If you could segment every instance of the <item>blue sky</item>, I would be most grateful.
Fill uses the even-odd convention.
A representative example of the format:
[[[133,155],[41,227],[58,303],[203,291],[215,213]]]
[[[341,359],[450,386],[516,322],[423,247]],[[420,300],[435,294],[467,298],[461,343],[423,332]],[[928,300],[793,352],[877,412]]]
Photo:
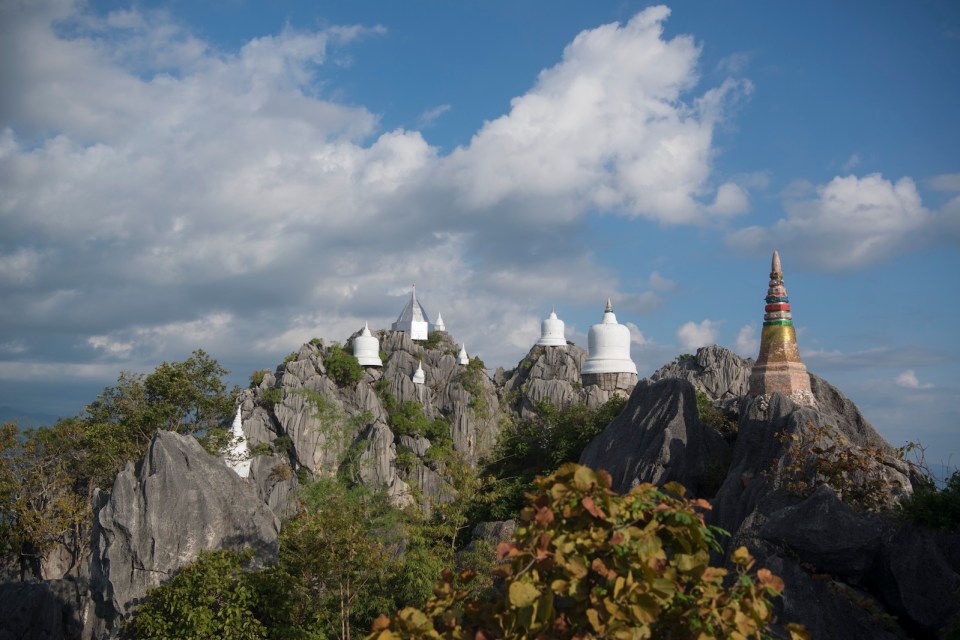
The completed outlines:
[[[642,375],[703,344],[718,343],[755,357],[771,251],[780,248],[803,356],[809,368],[843,389],[894,446],[917,439],[928,447],[927,461],[957,466],[960,455],[956,273],[960,273],[960,6],[955,2],[675,2],[668,6],[631,2],[122,2],[0,1],[0,405],[64,416],[76,413],[121,371],[143,372],[202,347],[228,367],[238,384],[315,336],[341,341],[363,325],[389,327],[414,281],[429,314],[442,313],[448,330],[490,366],[513,367],[538,337],[539,320],[554,306],[579,345],[610,295],[620,320],[633,328],[633,357]]]

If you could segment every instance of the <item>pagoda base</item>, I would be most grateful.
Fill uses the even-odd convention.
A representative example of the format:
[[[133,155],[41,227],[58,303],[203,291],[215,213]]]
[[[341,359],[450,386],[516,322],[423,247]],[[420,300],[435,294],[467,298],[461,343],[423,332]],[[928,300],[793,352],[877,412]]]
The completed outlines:
[[[749,396],[769,396],[776,392],[783,394],[798,404],[813,406],[816,402],[811,390],[809,373],[803,363],[788,361],[754,365],[750,377],[750,387]]]
[[[589,373],[581,375],[581,380],[584,387],[591,386],[596,386],[605,391],[613,393],[618,391],[625,392],[628,396],[637,384],[638,378],[637,373],[619,372],[614,372],[610,373]]]

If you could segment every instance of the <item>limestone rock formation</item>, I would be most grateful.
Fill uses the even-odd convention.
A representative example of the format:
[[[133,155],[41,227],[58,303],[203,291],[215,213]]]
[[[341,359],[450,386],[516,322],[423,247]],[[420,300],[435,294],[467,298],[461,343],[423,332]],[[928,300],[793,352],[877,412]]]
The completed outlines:
[[[657,370],[650,378],[655,381],[666,378],[679,378],[688,380],[699,390],[703,391],[713,400],[738,402],[749,391],[749,380],[752,361],[743,359],[735,353],[717,345],[698,348],[694,357],[681,357]]]
[[[414,342],[405,331],[373,331],[380,343],[383,367],[365,367],[362,380],[341,386],[327,373],[324,361],[331,349],[318,340],[304,345],[272,374],[266,374],[245,393],[242,409],[243,428],[251,447],[267,444],[270,450],[258,449],[257,453],[282,457],[283,463],[254,463],[254,479],[263,497],[279,515],[288,516],[289,498],[298,474],[306,472],[310,476],[349,473],[368,486],[386,489],[394,505],[407,506],[413,502],[411,483],[415,484],[426,503],[451,495],[437,452],[443,446],[459,455],[469,465],[494,446],[500,420],[499,401],[494,387],[478,359],[465,366],[457,362],[458,345],[444,332],[435,333],[425,343]],[[405,403],[415,403],[428,422],[446,421],[448,434],[434,437],[435,443],[422,433],[395,433],[391,426],[391,413],[400,410]],[[293,472],[293,478],[279,481],[263,474],[268,466],[272,473],[286,463]],[[417,462],[397,469],[398,446],[416,456]],[[424,385],[413,384],[411,377],[419,365],[425,373]]]
[[[593,468],[607,470],[613,478],[613,490],[624,492],[643,481],[661,485],[671,481],[679,482],[699,496],[710,496],[716,490],[725,474],[729,458],[729,449],[721,434],[699,420],[694,387],[689,381],[668,378],[657,382],[641,381],[634,390],[627,405],[617,418],[584,449],[579,462]]]
[[[85,580],[67,579],[36,582],[13,582],[0,584],[0,640],[53,640],[63,638],[84,638],[84,622],[92,613],[92,603],[89,596],[88,587]]]
[[[498,373],[497,380],[502,386],[504,398],[509,407],[523,419],[529,419],[535,416],[535,407],[539,402],[546,401],[558,408],[564,408],[581,402],[591,409],[598,408],[615,395],[627,397],[636,385],[636,376],[610,376],[605,381],[612,382],[612,386],[582,385],[580,372],[587,357],[587,351],[571,343],[564,346],[534,346],[514,370]]]
[[[91,567],[91,586],[100,616],[109,628],[117,616],[125,616],[150,587],[157,586],[179,568],[195,559],[201,549],[250,548],[262,562],[275,555],[279,522],[271,511],[258,497],[253,487],[238,476],[219,459],[206,453],[194,438],[160,430],[151,441],[144,459],[135,466],[131,463],[118,475],[110,493],[97,496],[98,507],[95,513]]]

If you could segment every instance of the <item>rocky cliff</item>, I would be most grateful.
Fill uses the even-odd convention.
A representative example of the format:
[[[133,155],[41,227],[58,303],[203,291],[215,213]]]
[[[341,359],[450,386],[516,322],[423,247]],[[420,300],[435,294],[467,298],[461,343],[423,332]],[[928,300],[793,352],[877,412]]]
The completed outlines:
[[[868,423],[850,400],[828,382],[810,374],[815,407],[798,406],[779,393],[767,398],[745,398],[750,363],[719,347],[709,347],[671,363],[637,386],[625,411],[583,451],[582,462],[611,471],[618,490],[627,490],[634,482],[679,480],[699,496],[713,499],[709,521],[731,533],[724,541],[727,553],[745,544],[760,562],[785,580],[786,591],[779,605],[780,620],[803,622],[813,638],[845,638],[944,637],[946,626],[960,617],[960,533],[938,532],[903,523],[890,516],[890,508],[911,491],[911,469]],[[721,436],[701,421],[695,400],[696,391],[704,392],[716,408],[740,415],[732,447],[727,453]],[[702,470],[710,468],[715,482],[705,482]]]
[[[195,559],[201,549],[248,548],[263,562],[275,555],[279,522],[247,482],[241,479],[218,458],[206,453],[194,438],[160,430],[154,437],[144,459],[135,466],[130,464],[118,475],[110,493],[96,496],[90,576],[91,589],[96,602],[100,636],[114,628],[117,618],[126,615],[150,587],[157,586],[179,568]]]
[[[268,373],[243,396],[243,427],[255,452],[275,459],[254,461],[253,478],[262,498],[282,517],[290,513],[289,501],[299,477],[353,472],[363,484],[385,489],[396,506],[408,506],[420,495],[424,506],[449,496],[452,490],[445,478],[444,467],[453,451],[460,461],[471,464],[494,445],[501,416],[497,393],[479,358],[464,366],[457,363],[458,346],[445,332],[436,332],[426,343],[413,342],[406,333],[378,331],[384,367],[366,367],[361,380],[340,386],[327,374],[325,362],[332,348],[320,342],[308,343],[272,373]],[[415,384],[411,378],[419,365],[425,373],[425,384]],[[415,432],[429,422],[429,432]]]

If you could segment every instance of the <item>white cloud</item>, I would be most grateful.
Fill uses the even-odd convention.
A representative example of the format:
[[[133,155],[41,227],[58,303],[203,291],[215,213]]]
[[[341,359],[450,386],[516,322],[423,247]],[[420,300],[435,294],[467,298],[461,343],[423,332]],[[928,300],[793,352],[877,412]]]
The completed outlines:
[[[443,104],[426,111],[419,116],[418,121],[418,125],[423,128],[431,126],[438,118],[451,109],[451,105],[447,104]]]
[[[803,262],[829,271],[867,265],[881,261],[904,249],[916,240],[919,231],[934,219],[923,206],[914,181],[906,176],[893,183],[874,173],[860,178],[855,176],[837,177],[827,184],[816,187],[816,197],[786,202],[788,215],[769,228],[753,226],[730,234],[727,239],[731,246],[758,250],[776,246],[784,253],[797,257]]]
[[[688,352],[692,352],[698,348],[715,344],[719,333],[718,328],[718,322],[706,319],[698,323],[691,321],[685,323],[678,328],[675,335],[681,349]]]
[[[734,345],[734,351],[743,357],[748,358],[755,358],[759,352],[760,341],[757,327],[755,323],[751,323],[741,327],[737,335]]]
[[[912,368],[904,371],[895,378],[895,383],[901,387],[911,389],[926,389],[934,387],[933,383],[920,383],[914,370]]]
[[[952,174],[943,174],[935,176],[928,181],[929,185],[936,190],[945,191],[960,191],[960,173],[954,173]]]
[[[649,277],[649,285],[652,289],[664,291],[669,291],[677,289],[677,282],[663,276],[658,271],[652,271]]]
[[[697,81],[698,46],[687,35],[665,40],[661,28],[670,11],[661,6],[645,9],[624,25],[613,23],[580,33],[564,50],[562,62],[541,72],[535,86],[527,93],[512,100],[510,113],[486,123],[466,147],[457,149],[447,162],[448,181],[460,191],[458,202],[471,208],[497,210],[514,201],[536,198],[557,204],[545,210],[560,220],[572,218],[593,207],[675,223],[697,222],[712,215],[731,215],[745,210],[746,196],[742,188],[730,182],[713,191],[708,184],[711,166],[713,129],[729,103],[750,90],[749,83],[728,81],[687,103],[683,99]]]
[[[631,322],[626,322],[625,325],[628,329],[630,333],[631,343],[641,346],[646,345],[649,341],[635,323]]]
[[[854,153],[841,165],[841,169],[846,172],[852,171],[855,168],[861,164],[862,160],[859,154]]]

